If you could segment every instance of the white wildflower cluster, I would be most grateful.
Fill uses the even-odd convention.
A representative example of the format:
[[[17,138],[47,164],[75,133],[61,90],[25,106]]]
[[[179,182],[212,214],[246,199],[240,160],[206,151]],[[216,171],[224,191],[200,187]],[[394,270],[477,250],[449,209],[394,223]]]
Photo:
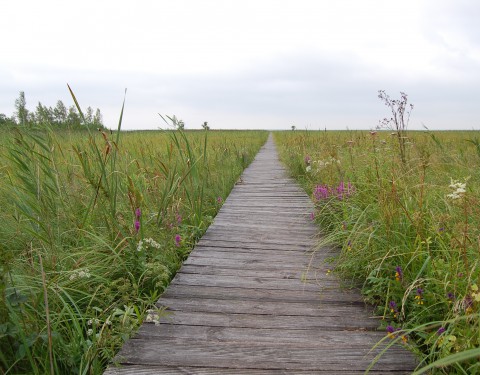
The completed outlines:
[[[72,274],[71,274],[69,279],[72,280],[86,278],[90,278],[91,276],[91,275],[88,268],[83,269],[74,271]]]
[[[102,324],[100,320],[96,318],[92,318],[87,321],[87,326],[89,327],[86,332],[88,336],[92,336],[96,329],[102,325],[100,324]],[[107,318],[104,323],[102,329],[102,331],[105,326],[110,327],[112,324],[110,318]],[[99,333],[97,333],[96,335],[97,339],[99,337]]]
[[[311,172],[312,167],[309,165],[306,167],[306,171],[307,173]]]
[[[92,319],[89,319],[87,323],[90,327],[93,324],[97,325],[101,322],[96,318]]]
[[[449,187],[454,190],[452,193],[447,195],[447,198],[449,198],[453,200],[456,200],[460,198],[465,194],[466,190],[466,182],[459,182],[461,181],[451,179],[451,185],[450,183]]]
[[[160,249],[161,247],[161,245],[151,238],[148,238],[138,241],[137,250],[139,252],[147,248],[153,248]]]
[[[319,169],[326,167],[330,165],[336,164],[340,164],[340,160],[333,157],[331,157],[325,160],[314,161],[314,163],[317,163]]]
[[[471,286],[472,294],[471,292],[472,297],[476,302],[480,302],[480,295],[479,288],[476,283]]]
[[[147,309],[147,316],[145,320],[147,322],[152,322],[156,325],[159,325],[160,323],[160,317],[158,311],[158,310],[149,309],[148,311]]]

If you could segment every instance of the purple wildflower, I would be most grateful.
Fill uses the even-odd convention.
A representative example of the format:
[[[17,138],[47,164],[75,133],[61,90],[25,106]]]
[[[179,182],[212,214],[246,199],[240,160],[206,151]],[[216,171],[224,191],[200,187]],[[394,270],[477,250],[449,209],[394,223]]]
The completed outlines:
[[[398,281],[402,281],[403,279],[403,272],[401,267],[399,266],[398,265],[395,269],[396,271],[395,275],[395,279]]]
[[[346,184],[342,181],[341,181],[336,189],[336,195],[339,200],[342,200],[347,198],[353,194],[355,190],[351,182],[348,182],[348,184]]]
[[[176,234],[175,237],[175,244],[178,248],[180,246],[181,238],[182,237],[178,234]]]
[[[393,326],[389,325],[386,328],[387,336],[392,339],[396,338],[395,337],[395,332],[399,329],[395,329]]]
[[[140,228],[140,221],[138,220],[136,220],[134,224],[135,230],[137,232],[137,234]]]
[[[355,191],[355,189],[351,183],[345,184],[342,180],[337,187],[330,187],[327,185],[317,185],[314,190],[314,197],[318,200],[327,199],[333,196],[340,200],[343,200],[351,196]]]
[[[141,216],[141,209],[139,208],[138,207],[135,211],[135,215],[138,220]]]
[[[217,197],[217,203],[220,204],[224,201],[223,200],[222,197]]]
[[[392,300],[391,302],[390,300],[389,306],[392,311],[393,313],[393,311],[397,311],[397,307],[396,302]]]
[[[328,199],[328,198],[330,194],[330,190],[328,186],[326,185],[317,185],[314,190],[314,195],[316,200]]]
[[[306,155],[304,159],[305,163],[305,164],[309,165],[311,161],[311,159],[309,155]]]
[[[440,327],[437,331],[437,335],[439,335],[443,334],[446,330],[444,327]]]
[[[447,298],[452,301],[455,300],[455,296],[452,292],[448,292],[447,294]]]
[[[399,312],[397,308],[397,305],[394,300],[390,301],[389,305],[391,313],[393,313],[394,318],[397,318],[397,316]]]
[[[417,304],[419,305],[423,305],[424,304],[423,299],[423,289],[421,288],[417,288],[416,293],[415,299],[417,300]]]
[[[182,216],[178,213],[177,212],[176,219],[177,223],[180,224],[181,224],[182,220]]]

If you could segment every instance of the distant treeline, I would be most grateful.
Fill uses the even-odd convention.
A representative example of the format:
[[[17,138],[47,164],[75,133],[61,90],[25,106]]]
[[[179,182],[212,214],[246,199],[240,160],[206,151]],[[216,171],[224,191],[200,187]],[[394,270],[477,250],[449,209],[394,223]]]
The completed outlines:
[[[39,102],[34,112],[27,109],[26,104],[25,94],[22,90],[15,102],[15,113],[10,117],[0,112],[0,126],[39,126],[48,124],[54,127],[73,128],[78,128],[88,126],[99,128],[104,128],[101,111],[98,108],[94,111],[90,106],[83,112],[85,119],[85,123],[82,119],[76,107],[72,105],[68,109],[61,100],[58,100],[55,107],[48,107],[43,105]]]

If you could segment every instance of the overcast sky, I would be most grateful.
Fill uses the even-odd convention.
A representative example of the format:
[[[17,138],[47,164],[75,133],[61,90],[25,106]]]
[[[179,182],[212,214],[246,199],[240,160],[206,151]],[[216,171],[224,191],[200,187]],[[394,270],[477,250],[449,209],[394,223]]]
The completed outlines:
[[[394,98],[403,90],[415,106],[410,123],[410,129],[421,129],[423,124],[432,129],[480,129],[480,1],[474,0],[314,0],[176,0],[164,1],[82,0],[0,1],[0,49],[0,112],[11,116],[18,93],[24,90],[29,110],[34,110],[38,102],[53,107],[60,98],[67,106],[74,104],[65,85],[70,84],[82,107],[101,108],[106,126],[116,128],[125,88],[127,92],[123,129],[156,129],[165,125],[157,114],[175,115],[184,120],[187,128],[198,128],[205,120],[214,129],[250,128],[271,129],[305,128],[314,129],[373,129],[388,112],[377,96],[377,90],[384,89]]]

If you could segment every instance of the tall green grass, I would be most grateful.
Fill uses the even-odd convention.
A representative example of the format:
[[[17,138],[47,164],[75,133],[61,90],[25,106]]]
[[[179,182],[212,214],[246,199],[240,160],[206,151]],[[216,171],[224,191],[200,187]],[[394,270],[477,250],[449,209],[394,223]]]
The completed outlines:
[[[3,147],[0,156],[0,202],[3,208],[0,214],[0,373],[69,374],[99,374],[122,344],[142,322],[197,240],[207,228],[244,168],[249,164],[267,137],[267,132],[237,131],[180,131],[120,132],[121,116],[118,131],[53,131],[47,126],[35,129],[17,129],[2,134]]]
[[[304,131],[274,133],[283,161],[287,164],[292,175],[300,180],[316,204],[315,217],[324,235],[318,246],[326,244],[337,246],[340,252],[335,262],[335,270],[354,285],[360,286],[367,301],[375,305],[387,336],[398,339],[420,356],[419,372],[474,374],[480,373],[479,356],[480,348],[480,267],[479,176],[480,160],[476,132],[410,132],[404,140],[404,153],[399,153],[398,135],[383,131],[305,132]]]

